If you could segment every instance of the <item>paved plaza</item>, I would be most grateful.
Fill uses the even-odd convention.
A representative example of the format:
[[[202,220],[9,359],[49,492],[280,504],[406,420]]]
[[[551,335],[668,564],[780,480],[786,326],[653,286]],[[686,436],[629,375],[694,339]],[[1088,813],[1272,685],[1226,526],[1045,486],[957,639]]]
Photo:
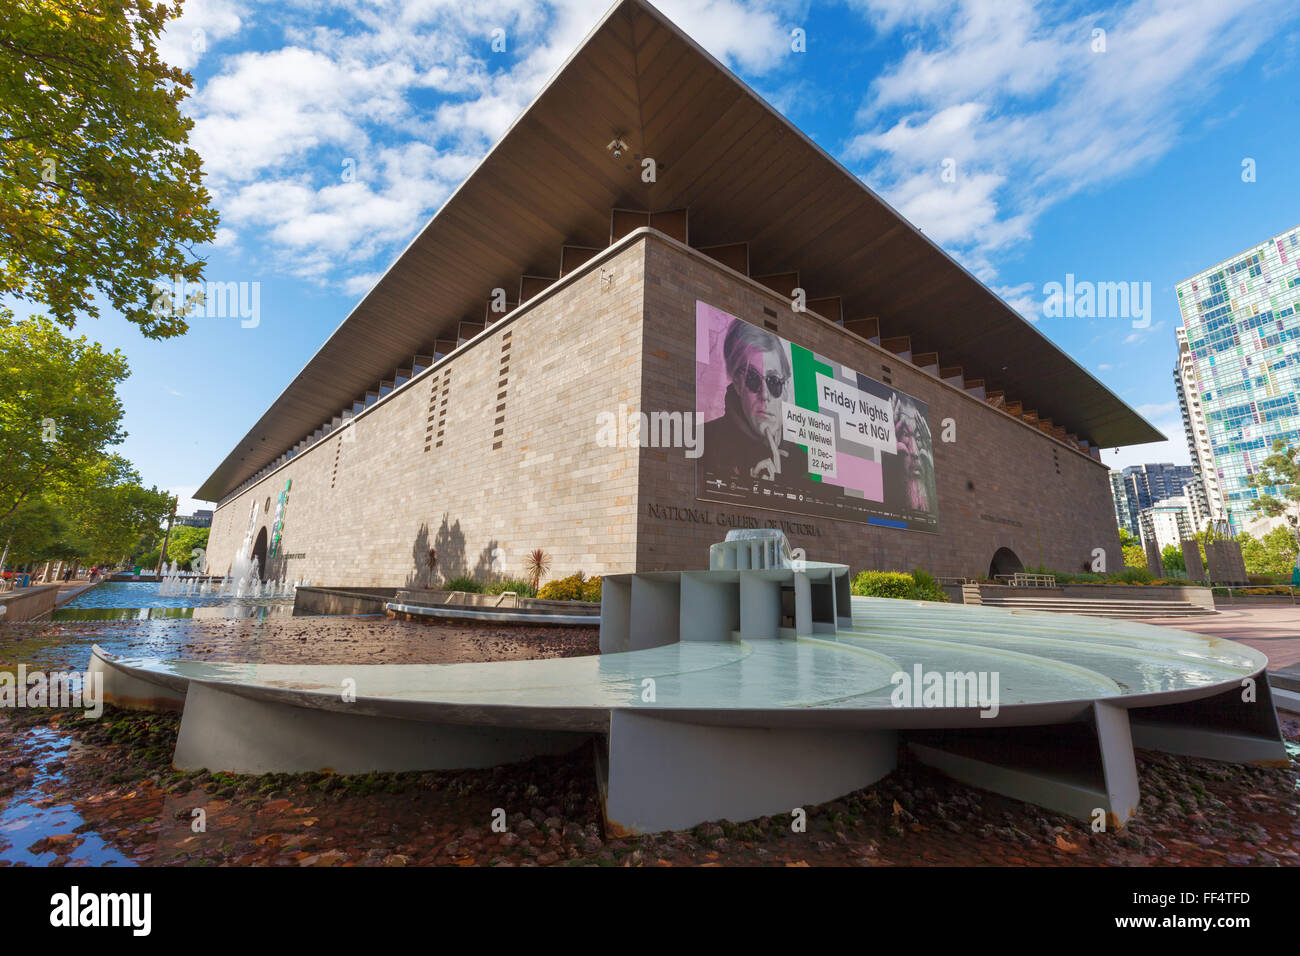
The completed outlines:
[[[1218,613],[1190,619],[1183,618],[1171,619],[1155,618],[1145,619],[1145,623],[1161,625],[1239,642],[1263,653],[1269,658],[1269,672],[1284,672],[1300,675],[1300,606],[1251,606],[1222,603],[1217,606]]]

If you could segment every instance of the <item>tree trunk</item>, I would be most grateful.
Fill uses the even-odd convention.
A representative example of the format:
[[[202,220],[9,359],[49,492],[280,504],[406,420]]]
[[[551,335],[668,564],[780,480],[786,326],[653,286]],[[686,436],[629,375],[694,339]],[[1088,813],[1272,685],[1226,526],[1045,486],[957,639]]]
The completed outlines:
[[[161,572],[162,568],[166,562],[166,557],[168,544],[173,522],[175,517],[178,501],[174,500],[173,505],[162,545],[158,567],[156,572],[161,578]]]

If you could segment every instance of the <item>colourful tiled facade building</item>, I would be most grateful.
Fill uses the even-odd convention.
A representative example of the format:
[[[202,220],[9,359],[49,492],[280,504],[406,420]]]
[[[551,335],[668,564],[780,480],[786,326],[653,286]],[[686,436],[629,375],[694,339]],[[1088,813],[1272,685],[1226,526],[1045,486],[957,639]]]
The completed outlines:
[[[1205,485],[1219,488],[1234,532],[1241,531],[1255,516],[1249,503],[1261,493],[1246,480],[1271,453],[1276,438],[1293,446],[1300,443],[1300,229],[1299,225],[1212,266],[1179,284],[1177,290],[1185,334],[1212,460]],[[1204,461],[1192,448],[1195,464]],[[1184,418],[1191,413],[1184,402]]]

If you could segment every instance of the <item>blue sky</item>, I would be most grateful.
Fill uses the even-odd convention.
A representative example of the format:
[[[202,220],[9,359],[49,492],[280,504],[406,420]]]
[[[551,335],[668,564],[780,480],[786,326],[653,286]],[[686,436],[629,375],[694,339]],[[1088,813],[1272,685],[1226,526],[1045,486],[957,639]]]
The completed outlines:
[[[1300,223],[1300,7],[1274,2],[1133,2],[1105,6],[933,0],[857,0],[809,3],[664,0],[659,7],[773,104],[1172,439],[1107,455],[1109,462],[1188,461],[1172,380],[1178,317],[1174,284],[1201,269]],[[169,29],[163,50],[195,76],[193,143],[201,153],[223,225],[206,270],[209,281],[261,283],[260,321],[248,329],[236,318],[195,318],[183,339],[152,343],[112,314],[79,323],[78,331],[126,353],[134,372],[122,388],[129,436],[122,449],[150,482],[179,493],[182,513],[194,506],[189,496],[316,350],[606,10],[606,2],[533,3],[526,0],[379,2],[188,0],[184,16]],[[1151,326],[1135,331],[1129,318],[1051,318],[1043,315],[1044,284],[1078,280],[1151,283]],[[807,53],[790,51],[793,29],[806,31]],[[506,52],[490,49],[493,29],[504,30]],[[1245,159],[1254,160],[1255,181],[1241,178]]]

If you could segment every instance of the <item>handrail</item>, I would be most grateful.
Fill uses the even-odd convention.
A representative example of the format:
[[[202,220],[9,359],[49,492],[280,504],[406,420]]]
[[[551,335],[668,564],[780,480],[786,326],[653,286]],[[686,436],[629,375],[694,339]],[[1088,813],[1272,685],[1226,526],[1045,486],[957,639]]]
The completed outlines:
[[[470,593],[462,590],[450,591],[444,604],[449,605],[456,603],[466,606],[472,606],[468,599]],[[520,607],[519,598],[517,592],[511,591],[503,591],[497,596],[497,600],[494,606],[500,608],[506,596],[513,597],[513,607]],[[485,597],[490,595],[479,595]],[[460,600],[456,601],[459,596]]]
[[[1055,588],[1057,584],[1055,576],[1050,574],[1039,574],[1019,572],[1012,574],[996,575],[994,579],[1004,581],[1011,587],[1038,587]]]
[[[1243,585],[1209,584],[1213,596],[1215,591],[1222,590],[1227,592],[1228,604],[1232,604],[1232,591],[1247,591],[1265,588],[1287,588],[1291,594],[1293,605],[1298,604],[1295,585],[1287,584],[1263,585]],[[1275,595],[1249,595],[1257,597],[1269,597]]]

